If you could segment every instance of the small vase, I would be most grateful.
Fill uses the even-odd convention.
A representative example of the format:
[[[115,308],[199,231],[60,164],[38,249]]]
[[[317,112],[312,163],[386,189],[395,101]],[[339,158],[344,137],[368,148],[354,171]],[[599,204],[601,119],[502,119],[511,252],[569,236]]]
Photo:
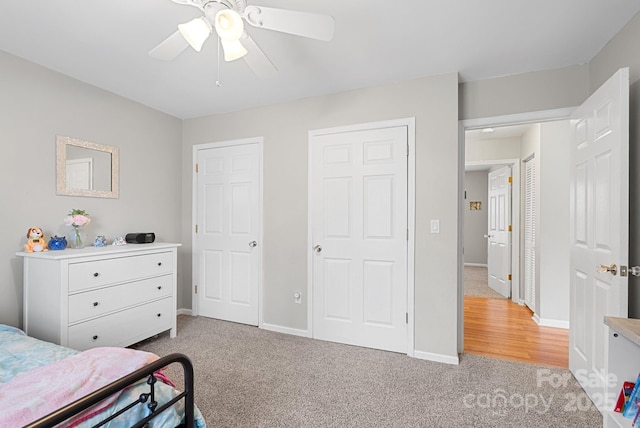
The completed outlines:
[[[68,245],[72,248],[79,249],[84,247],[87,239],[87,235],[85,230],[81,227],[73,227],[71,232],[68,238]]]
[[[99,235],[95,238],[94,243],[94,247],[105,247],[107,246],[107,242],[105,236],[103,235]]]

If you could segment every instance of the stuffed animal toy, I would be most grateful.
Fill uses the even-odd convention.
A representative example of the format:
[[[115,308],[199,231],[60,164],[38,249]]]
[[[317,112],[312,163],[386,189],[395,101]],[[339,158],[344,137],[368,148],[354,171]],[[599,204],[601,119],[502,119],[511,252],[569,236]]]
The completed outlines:
[[[45,240],[44,234],[41,228],[37,227],[31,227],[27,233],[27,244],[25,244],[25,252],[38,252],[47,251],[47,244]]]

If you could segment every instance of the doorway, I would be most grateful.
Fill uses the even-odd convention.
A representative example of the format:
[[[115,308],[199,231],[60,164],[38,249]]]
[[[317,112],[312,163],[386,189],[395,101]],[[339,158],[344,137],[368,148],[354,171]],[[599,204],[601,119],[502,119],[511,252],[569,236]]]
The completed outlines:
[[[531,159],[531,153],[539,153],[541,145],[532,148],[532,141],[536,140],[540,141],[541,129],[548,134],[553,129],[549,123],[565,123],[568,130],[568,123],[566,119],[573,109],[563,109],[558,111],[541,112],[488,119],[465,121],[461,122],[465,141],[461,149],[465,154],[465,166],[488,169],[494,166],[494,162],[506,162],[502,158],[510,158],[510,162],[518,167],[518,171],[513,173],[514,191],[513,203],[512,252],[512,299],[508,302],[516,309],[523,309],[528,322],[538,335],[545,333],[543,327],[551,327],[548,333],[553,334],[557,332],[562,336],[566,335],[568,326],[568,286],[565,294],[559,296],[558,301],[566,304],[566,309],[554,313],[549,311],[550,316],[546,318],[530,311],[525,305],[527,298],[524,287],[527,264],[525,246],[527,209],[532,219],[531,206],[525,203],[525,164],[522,160]],[[463,283],[460,292],[461,299],[459,313],[461,329],[464,329],[467,305],[464,301]],[[501,309],[500,305],[492,304],[491,309],[494,316],[498,310],[501,317],[508,315],[507,309]],[[486,140],[484,148],[481,143],[468,144],[473,136],[480,140]],[[540,294],[548,290],[535,290],[537,302],[540,302]],[[462,205],[463,209],[468,209],[469,201],[465,200]],[[569,187],[559,182],[555,185],[561,189]],[[464,246],[464,258],[466,264],[468,250]],[[548,153],[552,150],[546,147],[549,162],[552,156]],[[568,211],[568,196],[563,201]],[[538,251],[546,251],[547,247],[539,247]],[[551,173],[547,179],[555,180]],[[523,142],[522,138],[525,134],[529,135]],[[562,159],[558,159],[557,165],[562,164]],[[464,343],[460,347],[461,351],[465,350]],[[537,177],[537,181],[541,179],[539,170]],[[554,163],[548,162],[547,169]],[[465,244],[467,231],[464,229]],[[461,334],[464,342],[464,330]],[[536,270],[527,272],[531,275]],[[491,340],[486,345],[488,350]],[[553,205],[548,202],[547,207]],[[537,307],[533,303],[529,306]],[[547,193],[555,193],[548,190]]]
[[[481,275],[485,274],[484,283],[486,291],[479,287],[475,288],[474,294],[479,295],[495,296],[499,292],[490,287],[490,274],[498,269],[489,265],[491,242],[491,220],[490,175],[492,171],[498,171],[505,168],[511,168],[511,191],[506,209],[510,210],[510,222],[502,226],[512,230],[508,232],[511,245],[506,268],[507,274],[511,276],[507,292],[501,294],[515,302],[520,302],[521,296],[519,284],[520,270],[520,230],[521,220],[520,187],[521,183],[520,170],[520,161],[516,158],[506,158],[489,160],[471,160],[465,163],[465,186],[463,198],[464,244],[464,269],[480,280]],[[514,128],[497,131],[505,139],[515,142],[526,128],[522,127]],[[484,144],[485,139],[480,139],[478,144]],[[505,156],[514,155],[514,153],[505,152]],[[468,134],[473,137],[474,132]]]

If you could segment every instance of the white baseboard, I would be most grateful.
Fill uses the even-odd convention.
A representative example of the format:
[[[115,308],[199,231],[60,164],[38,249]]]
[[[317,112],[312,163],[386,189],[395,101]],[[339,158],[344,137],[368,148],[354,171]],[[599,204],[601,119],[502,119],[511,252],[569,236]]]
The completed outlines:
[[[569,321],[550,319],[544,319],[540,318],[536,313],[532,318],[539,326],[569,329],[570,325]]]
[[[459,365],[459,359],[458,355],[454,356],[445,355],[441,354],[438,354],[415,350],[413,357],[419,359],[455,365]]]
[[[464,266],[477,267],[488,267],[488,265],[487,264],[475,263],[466,263],[465,261]]]
[[[260,328],[271,331],[298,336],[310,338],[311,337],[308,331],[306,330],[292,328],[265,323],[261,324]]]
[[[191,309],[182,308],[177,310],[177,315],[187,315],[192,316],[192,314],[193,314]]]

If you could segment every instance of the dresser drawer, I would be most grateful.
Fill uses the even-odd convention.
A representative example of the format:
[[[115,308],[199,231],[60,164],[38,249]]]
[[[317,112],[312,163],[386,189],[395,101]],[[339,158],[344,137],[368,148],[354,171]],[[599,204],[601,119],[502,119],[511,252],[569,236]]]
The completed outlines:
[[[85,350],[90,348],[112,346],[127,346],[146,338],[172,328],[173,324],[172,316],[176,311],[172,308],[173,298],[164,299],[118,312],[72,326],[68,330],[68,347],[79,350]]]
[[[69,296],[69,316],[68,320],[70,324],[86,319],[99,316],[104,314],[128,307],[140,304],[148,301],[170,296],[172,292],[172,283],[173,277],[170,275],[150,278],[142,280],[75,294]]]
[[[157,253],[136,256],[120,257],[94,261],[74,263],[69,265],[69,291],[71,292],[148,277],[173,273],[173,252],[162,252]]]

